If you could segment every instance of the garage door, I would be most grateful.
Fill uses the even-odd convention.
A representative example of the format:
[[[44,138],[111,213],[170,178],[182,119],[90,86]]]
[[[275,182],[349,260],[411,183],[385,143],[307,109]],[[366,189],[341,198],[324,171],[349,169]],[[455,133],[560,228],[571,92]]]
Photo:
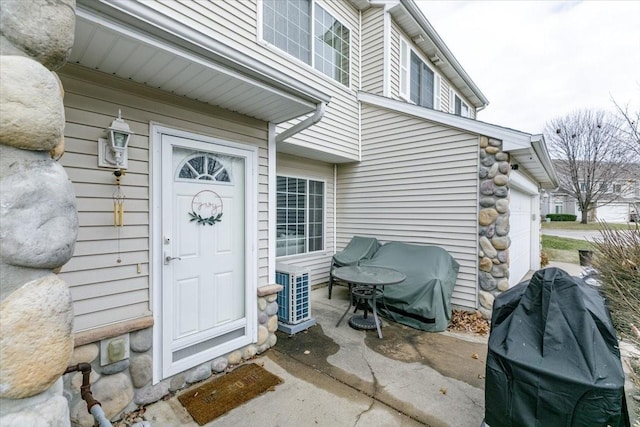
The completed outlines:
[[[510,195],[510,232],[511,244],[509,253],[510,257],[510,267],[509,269],[510,277],[509,281],[511,286],[518,283],[527,273],[531,268],[531,228],[533,223],[532,218],[532,197],[529,195],[514,188],[511,188]]]
[[[630,217],[629,212],[630,212],[630,208],[628,203],[613,203],[606,205],[598,206],[596,210],[596,216],[598,220],[614,223],[625,223],[629,221]]]

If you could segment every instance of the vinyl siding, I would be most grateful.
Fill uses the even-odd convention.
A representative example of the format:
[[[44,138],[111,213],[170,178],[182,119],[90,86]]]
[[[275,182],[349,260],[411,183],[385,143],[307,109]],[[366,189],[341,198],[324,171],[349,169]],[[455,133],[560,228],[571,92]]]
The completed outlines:
[[[384,9],[379,7],[372,7],[362,13],[362,32],[364,36],[362,42],[362,90],[371,93],[379,95],[383,95],[384,77]],[[398,72],[396,68],[395,72]]]
[[[440,91],[441,97],[441,110],[446,112],[450,112],[450,87],[451,87],[448,81],[443,77],[440,79],[441,85],[440,84],[441,93]]]
[[[312,285],[324,283],[328,281],[329,268],[333,253],[335,231],[333,226],[334,210],[334,176],[333,165],[285,154],[278,154],[276,165],[278,175],[316,180],[325,182],[325,241],[324,250],[307,254],[279,257],[277,261],[287,264],[291,264],[308,269],[310,276],[310,281]]]
[[[391,62],[389,65],[390,73],[389,90],[390,97],[394,99],[400,99],[400,60],[401,62],[400,53],[400,35],[402,32],[394,21],[391,19],[390,44],[390,58]]]
[[[363,135],[362,162],[356,164],[340,165],[338,171],[337,218],[338,228],[336,237],[338,250],[346,245],[353,235],[375,236],[383,242],[394,241],[442,246],[461,264],[451,303],[476,309],[477,258],[478,168],[478,137],[413,117],[364,104],[363,108],[362,129]]]
[[[321,6],[350,29],[351,36],[350,87],[346,87],[316,70],[311,66],[259,40],[257,30],[260,3],[255,0],[235,1],[161,1],[155,0],[145,2],[145,6],[150,7],[173,19],[188,25],[242,53],[246,54],[331,95],[331,101],[322,120],[310,130],[306,130],[288,139],[287,142],[305,148],[321,151],[354,160],[358,158],[358,108],[355,91],[360,87],[358,58],[360,54],[359,38],[359,13],[348,1],[317,1]],[[290,123],[278,127],[278,133],[289,127]]]
[[[266,123],[163,93],[156,90],[72,65],[68,65],[59,72],[65,89],[65,103],[66,125],[65,130],[66,152],[60,161],[72,182],[76,195],[80,226],[74,256],[62,269],[60,276],[69,285],[74,304],[74,330],[78,332],[151,314],[149,214],[150,208],[150,159],[149,124],[153,121],[167,126],[259,147],[259,205],[258,243],[259,251],[259,285],[267,284],[267,237],[267,127]],[[112,170],[97,167],[97,139],[105,136],[105,131],[119,110],[134,132],[129,149],[129,166],[122,180],[122,189],[125,194],[125,226],[120,229],[113,227],[113,205],[112,196],[116,188]],[[122,263],[116,262],[119,251]]]

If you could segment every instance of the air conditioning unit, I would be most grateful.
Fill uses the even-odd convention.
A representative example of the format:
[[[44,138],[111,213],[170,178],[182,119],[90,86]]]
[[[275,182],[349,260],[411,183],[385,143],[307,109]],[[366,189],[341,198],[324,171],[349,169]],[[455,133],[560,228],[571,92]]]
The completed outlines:
[[[277,297],[279,326],[278,329],[289,334],[293,334],[306,329],[316,324],[316,320],[311,317],[310,302],[310,291],[309,272],[298,266],[280,263],[276,263],[276,283],[283,286],[283,290],[278,293]]]

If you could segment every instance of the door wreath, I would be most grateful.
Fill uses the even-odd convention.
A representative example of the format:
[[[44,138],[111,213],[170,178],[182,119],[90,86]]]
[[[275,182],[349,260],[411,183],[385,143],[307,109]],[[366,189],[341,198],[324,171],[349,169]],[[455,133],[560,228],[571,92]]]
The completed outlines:
[[[223,214],[223,203],[221,197],[216,192],[209,190],[204,190],[199,192],[193,197],[191,205],[193,212],[189,212],[190,222],[197,222],[197,224],[213,226],[216,222],[220,222]]]

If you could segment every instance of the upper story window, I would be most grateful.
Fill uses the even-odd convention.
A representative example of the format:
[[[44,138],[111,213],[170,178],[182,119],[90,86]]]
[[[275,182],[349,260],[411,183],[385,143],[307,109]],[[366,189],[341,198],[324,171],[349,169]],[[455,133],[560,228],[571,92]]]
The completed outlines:
[[[349,85],[350,55],[349,43],[350,39],[350,30],[329,13],[311,0],[263,0],[263,39],[267,42],[306,63],[335,80],[347,86]]]
[[[434,104],[434,72],[413,52],[411,53],[410,74],[410,99],[416,104],[425,107],[433,108]]]
[[[400,66],[400,95],[406,99],[420,106],[437,109],[440,109],[440,78],[414,50],[410,46],[404,39],[401,39]]]
[[[457,94],[453,94],[454,101],[453,106],[453,113],[460,116],[466,117],[470,117],[470,112],[469,107]]]

